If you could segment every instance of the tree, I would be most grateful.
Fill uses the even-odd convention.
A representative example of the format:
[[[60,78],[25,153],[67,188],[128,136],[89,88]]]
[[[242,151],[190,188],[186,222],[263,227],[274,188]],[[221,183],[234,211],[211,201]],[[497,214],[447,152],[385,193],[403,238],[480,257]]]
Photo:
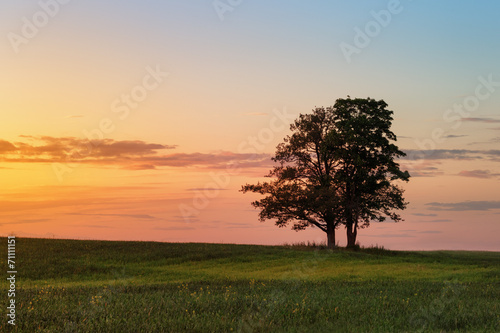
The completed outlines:
[[[397,222],[402,219],[393,209],[405,209],[407,204],[403,198],[403,190],[394,183],[398,180],[408,181],[410,176],[407,171],[401,171],[395,159],[406,155],[390,141],[396,141],[396,135],[390,131],[393,112],[386,109],[387,105],[383,100],[378,101],[371,99],[338,99],[333,107],[315,109],[312,114],[301,114],[290,127],[292,135],[285,138],[283,143],[279,144],[272,161],[280,163],[267,175],[274,180],[255,184],[247,184],[242,187],[242,192],[255,192],[266,196],[260,200],[254,201],[251,205],[260,209],[259,220],[276,219],[277,226],[284,227],[293,221],[293,230],[302,230],[309,226],[315,226],[327,233],[327,245],[331,248],[335,247],[335,230],[342,225],[346,227],[348,247],[356,245],[357,229],[369,226],[371,221],[383,221],[388,217]]]

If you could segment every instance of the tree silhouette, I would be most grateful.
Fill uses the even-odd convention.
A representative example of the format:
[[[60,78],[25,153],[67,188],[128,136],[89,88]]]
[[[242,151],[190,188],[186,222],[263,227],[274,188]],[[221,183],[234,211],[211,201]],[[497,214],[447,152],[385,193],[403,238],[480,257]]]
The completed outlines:
[[[290,127],[292,135],[285,138],[283,143],[279,144],[272,161],[280,163],[267,175],[274,180],[255,184],[247,184],[242,187],[242,192],[255,192],[266,196],[260,200],[255,201],[251,204],[260,209],[259,218],[262,222],[267,219],[276,219],[276,223],[280,228],[293,221],[293,229],[298,231],[312,225],[327,233],[327,245],[331,248],[335,247],[335,230],[342,225],[346,227],[348,247],[355,246],[358,228],[368,227],[371,221],[383,221],[388,217],[397,222],[402,218],[393,210],[406,208],[402,189],[395,184],[396,180],[408,181],[410,176],[407,171],[401,171],[395,159],[406,155],[391,141],[396,141],[396,135],[390,131],[393,112],[386,109],[387,105],[383,100],[378,101],[371,99],[348,99],[338,99],[333,107],[315,109],[312,114],[301,115]]]

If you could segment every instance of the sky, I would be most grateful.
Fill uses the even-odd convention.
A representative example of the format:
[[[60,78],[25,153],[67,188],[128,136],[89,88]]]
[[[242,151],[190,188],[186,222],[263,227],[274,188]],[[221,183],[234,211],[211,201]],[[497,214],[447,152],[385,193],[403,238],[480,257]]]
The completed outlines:
[[[394,112],[393,130],[406,157],[398,163],[413,176],[409,183],[402,184],[409,207],[401,213],[405,221],[376,223],[358,233],[358,242],[364,246],[377,245],[396,250],[500,250],[500,57],[498,1],[405,0],[375,1],[257,1],[239,0],[145,1],[11,0],[0,3],[0,124],[0,235],[84,239],[271,244],[326,241],[326,235],[316,227],[299,232],[274,226],[273,221],[258,222],[258,212],[250,204],[260,196],[238,192],[244,184],[260,181],[274,165],[270,159],[276,147],[290,131],[289,124],[301,114],[309,113],[316,107],[333,105],[338,98],[353,97],[383,99]],[[346,245],[345,229],[336,231],[340,246]]]

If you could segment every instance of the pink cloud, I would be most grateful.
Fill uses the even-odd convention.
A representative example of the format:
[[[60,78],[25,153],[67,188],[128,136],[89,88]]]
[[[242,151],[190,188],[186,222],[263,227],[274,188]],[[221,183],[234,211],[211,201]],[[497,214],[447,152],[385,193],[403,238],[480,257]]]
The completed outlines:
[[[493,173],[488,170],[474,170],[470,171],[464,170],[465,171],[461,171],[457,174],[460,176],[466,177],[481,178],[485,178],[483,179],[490,178],[494,178],[500,176],[500,174],[496,173]]]
[[[63,137],[59,138],[47,136],[36,137],[26,136],[20,136],[29,142],[18,142],[12,143],[4,140],[0,141],[0,162],[30,163],[77,163],[119,167],[129,170],[151,170],[160,167],[186,167],[195,166],[214,169],[231,168],[245,168],[270,166],[270,156],[266,154],[250,154],[221,151],[210,153],[185,153],[161,154],[166,150],[176,149],[177,145],[170,145],[146,142],[138,140],[132,141],[128,140],[118,141],[111,139],[95,140],[91,141],[73,137]]]

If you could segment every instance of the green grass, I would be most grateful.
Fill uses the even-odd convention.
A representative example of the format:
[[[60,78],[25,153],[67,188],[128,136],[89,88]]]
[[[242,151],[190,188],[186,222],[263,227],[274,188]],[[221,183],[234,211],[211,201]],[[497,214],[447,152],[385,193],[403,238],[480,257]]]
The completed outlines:
[[[305,246],[259,246],[222,244],[80,241],[17,238],[16,242],[17,284],[17,326],[8,325],[5,317],[0,323],[0,331],[36,332],[269,332],[500,332],[500,253],[453,251],[419,252],[390,251],[377,248],[356,251],[317,249]],[[0,297],[0,304],[7,304],[6,290]],[[6,267],[5,256],[0,261],[1,267]],[[4,237],[1,242],[7,248]]]

